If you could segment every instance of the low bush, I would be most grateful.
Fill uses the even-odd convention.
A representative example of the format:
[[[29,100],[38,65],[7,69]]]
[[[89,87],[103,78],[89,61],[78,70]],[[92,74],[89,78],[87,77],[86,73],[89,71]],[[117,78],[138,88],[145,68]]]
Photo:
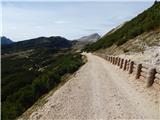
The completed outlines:
[[[70,54],[72,53],[65,55],[61,55],[61,56],[56,58],[54,62],[50,66],[50,67],[37,77],[32,80],[32,78],[29,79],[31,80],[27,80],[21,76],[21,80],[16,80],[16,79],[12,82],[8,83],[10,84],[12,83],[14,84],[10,86],[15,86],[20,89],[16,89],[16,92],[13,87],[8,88],[6,87],[10,87],[6,85],[1,90],[6,92],[1,95],[3,95],[7,92],[8,92],[6,97],[2,99],[4,100],[2,103],[2,119],[5,120],[12,120],[19,116],[20,115],[27,109],[34,104],[35,101],[44,94],[48,92],[52,89],[56,87],[58,84],[62,82],[62,76],[66,74],[75,72],[80,66],[84,64],[82,59],[82,55],[78,54]],[[19,87],[19,84],[24,84],[22,83],[27,81],[30,81],[23,85],[24,86]]]

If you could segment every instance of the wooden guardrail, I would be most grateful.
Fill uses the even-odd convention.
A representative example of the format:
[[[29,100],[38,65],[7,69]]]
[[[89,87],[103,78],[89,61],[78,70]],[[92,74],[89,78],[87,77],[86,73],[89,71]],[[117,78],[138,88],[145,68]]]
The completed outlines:
[[[146,86],[149,87],[153,85],[153,83],[155,83],[159,85],[160,85],[160,69],[157,67],[149,65],[142,63],[138,63],[134,61],[127,59],[122,58],[114,56],[107,55],[103,54],[99,55],[97,55],[105,59],[114,65],[118,66],[118,67],[124,71],[127,71],[129,75],[130,74],[131,74],[135,76],[135,79],[139,79],[144,81],[146,82]]]

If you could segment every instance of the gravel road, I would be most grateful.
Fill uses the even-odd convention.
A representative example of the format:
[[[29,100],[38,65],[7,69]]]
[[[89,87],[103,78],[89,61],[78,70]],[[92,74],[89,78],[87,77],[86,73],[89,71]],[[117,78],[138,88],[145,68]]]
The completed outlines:
[[[88,120],[86,119],[95,120],[111,120],[115,119],[120,120],[137,119],[152,120],[156,120],[160,119],[160,93],[153,88],[146,88],[143,82],[139,80],[134,79],[126,73],[111,64],[103,59],[90,53],[86,55],[89,61],[78,71],[77,71],[76,75],[71,79],[51,96],[48,98],[48,102],[41,106],[38,110],[33,112],[30,116],[30,120]]]

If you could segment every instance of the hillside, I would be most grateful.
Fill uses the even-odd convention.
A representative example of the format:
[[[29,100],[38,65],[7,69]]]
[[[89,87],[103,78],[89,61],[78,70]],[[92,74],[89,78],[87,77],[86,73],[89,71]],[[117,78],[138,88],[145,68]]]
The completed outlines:
[[[3,37],[0,37],[1,41],[1,45],[8,45],[13,43],[13,41],[8,38],[7,39],[4,35]]]
[[[149,31],[151,32],[146,32],[132,39],[129,39],[127,42],[120,46],[112,45],[112,46],[105,49],[101,49],[95,52],[97,52],[103,54],[107,54],[119,56],[125,58],[126,58],[139,62],[143,62],[154,65],[159,66],[160,66],[160,28],[158,28],[154,30]]]
[[[79,38],[79,39],[76,40],[78,41],[85,42],[89,42],[93,43],[97,41],[100,37],[101,36],[97,33],[95,33],[93,34]]]
[[[65,48],[70,48],[72,46],[72,42],[62,37],[56,36],[54,37],[42,37],[26,40],[18,42],[16,42],[13,44],[2,46],[2,54],[9,53],[17,52],[20,51],[24,51],[34,49],[54,49],[54,50],[62,48],[64,49]]]
[[[143,33],[148,32],[152,30],[154,30],[160,27],[160,8],[160,2],[155,2],[153,6],[146,10],[142,13],[137,16],[131,20],[127,22],[121,27],[115,31],[107,35],[106,35],[96,42],[90,45],[86,46],[84,50],[89,51],[95,51],[100,49],[104,49],[109,47],[113,45],[120,46],[127,42],[129,40],[134,38],[139,35]]]
[[[64,82],[63,77],[68,74],[71,74],[77,70],[80,66],[84,64],[83,57],[78,53],[71,51],[72,42],[64,38],[60,37],[52,37],[48,38],[44,37],[33,39],[14,43],[14,44],[2,46],[2,56],[1,63],[2,69],[1,74],[2,74],[1,78],[2,90],[1,88],[2,108],[2,120],[12,120],[18,117],[30,107],[43,95],[51,90],[56,88],[59,84]]]
[[[72,41],[74,42],[72,42],[73,44],[72,48],[77,51],[81,51],[86,45],[91,44],[95,42],[100,39],[100,35],[97,33],[92,34],[87,36],[84,36],[78,39]]]

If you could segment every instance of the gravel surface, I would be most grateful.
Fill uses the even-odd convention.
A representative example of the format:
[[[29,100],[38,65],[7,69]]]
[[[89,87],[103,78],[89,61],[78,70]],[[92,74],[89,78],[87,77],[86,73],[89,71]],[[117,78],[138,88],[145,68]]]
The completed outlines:
[[[134,53],[130,52],[132,53],[121,54],[118,56],[126,59],[130,59],[138,62],[148,63],[147,64],[158,66],[160,67],[160,46],[156,46],[152,47],[154,46],[146,48],[144,52],[143,53],[141,52],[134,52],[136,53],[132,52]]]
[[[133,119],[156,120],[160,119],[160,99],[159,97],[160,93],[153,88],[146,88],[143,82],[139,80],[134,79],[126,73],[119,69],[115,66],[111,65],[110,63],[99,57],[89,53],[90,54],[86,54],[88,61],[79,71],[77,71],[76,75],[63,86],[55,92],[52,96],[48,97],[48,102],[41,106],[38,110],[33,112],[30,116],[30,120],[84,120],[88,119],[93,120],[111,120],[115,119],[122,120]]]

